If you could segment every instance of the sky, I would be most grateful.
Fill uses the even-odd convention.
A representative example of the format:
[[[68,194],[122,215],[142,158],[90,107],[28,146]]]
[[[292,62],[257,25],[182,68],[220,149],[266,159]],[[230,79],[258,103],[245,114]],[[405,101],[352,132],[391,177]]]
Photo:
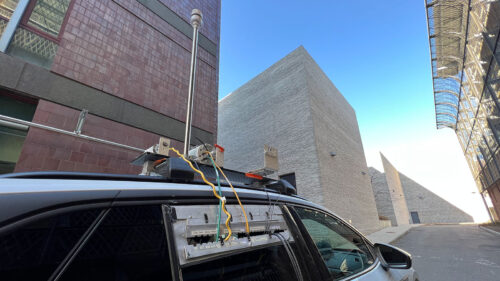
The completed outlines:
[[[356,111],[358,121],[368,165],[383,171],[379,153],[383,153],[398,170],[473,216],[477,222],[485,221],[488,217],[454,132],[450,129],[436,130],[427,27],[424,1],[371,1],[367,0],[349,1],[300,1],[296,0],[282,1],[238,1],[222,0],[221,18],[219,99],[234,91],[299,46],[303,45]]]

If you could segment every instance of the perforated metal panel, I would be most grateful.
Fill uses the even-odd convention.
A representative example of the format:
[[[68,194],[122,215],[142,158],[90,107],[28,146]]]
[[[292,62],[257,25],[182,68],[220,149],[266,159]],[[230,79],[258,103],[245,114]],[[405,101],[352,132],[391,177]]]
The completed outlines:
[[[283,215],[279,206],[271,205],[244,205],[249,222],[250,236],[247,236],[246,232],[244,215],[239,205],[228,205],[227,208],[232,217],[232,221],[230,225],[233,235],[228,241],[222,243],[216,240],[218,205],[200,205],[198,206],[178,206],[174,207],[176,218],[173,225],[175,240],[179,261],[181,265],[220,255],[228,252],[270,245],[280,244],[281,240],[277,237],[269,234],[276,233],[280,233],[287,241],[293,241]],[[222,212],[220,230],[222,236],[226,236],[228,231],[224,224],[227,216]]]

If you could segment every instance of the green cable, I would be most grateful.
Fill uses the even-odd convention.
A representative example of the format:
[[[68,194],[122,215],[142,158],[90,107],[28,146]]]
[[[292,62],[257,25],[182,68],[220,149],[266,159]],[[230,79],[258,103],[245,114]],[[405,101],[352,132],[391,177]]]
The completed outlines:
[[[223,201],[219,200],[219,204],[217,222],[217,239],[219,239],[220,235],[220,222],[222,210],[222,202]],[[210,156],[210,159],[214,167],[216,173],[218,188],[219,196],[222,197],[221,187],[220,183],[220,179],[218,171],[216,166],[212,158]]]

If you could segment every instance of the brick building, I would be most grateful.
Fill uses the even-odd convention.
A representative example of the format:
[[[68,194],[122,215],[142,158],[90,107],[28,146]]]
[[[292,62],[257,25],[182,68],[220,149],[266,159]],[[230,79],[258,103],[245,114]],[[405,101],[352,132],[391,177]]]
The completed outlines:
[[[219,101],[218,142],[225,147],[225,167],[245,171],[252,171],[263,167],[264,162],[263,149],[266,144],[278,149],[279,171],[277,175],[295,183],[299,194],[316,203],[323,205],[351,222],[363,232],[370,233],[380,228],[375,202],[372,191],[355,111],[303,47],[299,47],[279,61],[223,99]]]
[[[0,46],[5,46],[0,51],[0,114],[71,131],[75,130],[79,114],[84,109],[89,111],[82,129],[83,134],[116,142],[139,148],[146,148],[156,143],[161,135],[170,138],[174,147],[182,148],[188,89],[192,30],[189,22],[191,10],[195,7],[203,12],[203,25],[200,30],[192,136],[212,144],[216,138],[220,20],[220,0],[192,0],[188,1],[158,0],[0,0]],[[52,170],[122,173],[138,173],[139,169],[129,164],[138,152],[36,128],[25,128],[2,120],[0,124],[0,172]]]

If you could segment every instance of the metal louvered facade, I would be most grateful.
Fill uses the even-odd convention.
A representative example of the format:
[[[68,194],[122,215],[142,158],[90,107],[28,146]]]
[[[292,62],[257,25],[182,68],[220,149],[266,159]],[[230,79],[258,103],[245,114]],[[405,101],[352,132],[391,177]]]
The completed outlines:
[[[425,0],[426,7],[432,70],[436,117],[436,124],[438,129],[447,127],[455,130],[477,185],[482,194],[490,197],[494,207],[491,211],[493,218],[495,213],[500,214],[500,46],[498,48],[500,25],[500,0]]]

